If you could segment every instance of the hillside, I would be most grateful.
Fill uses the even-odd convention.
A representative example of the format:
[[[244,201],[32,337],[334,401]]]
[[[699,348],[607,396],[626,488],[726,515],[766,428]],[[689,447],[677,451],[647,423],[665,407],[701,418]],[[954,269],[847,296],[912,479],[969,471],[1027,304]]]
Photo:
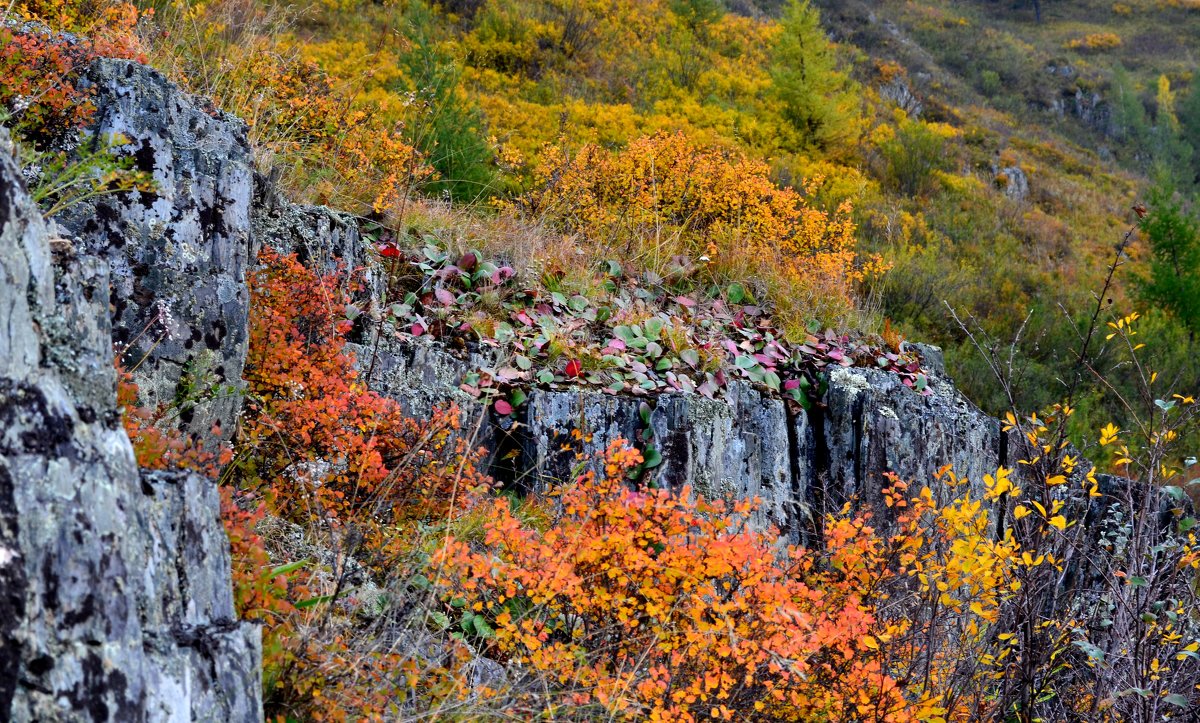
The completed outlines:
[[[1200,10],[1185,3],[820,2],[753,0],[331,0],[304,8],[252,0],[191,3],[35,0],[6,8],[0,27],[0,624],[0,718],[37,720],[432,720],[1185,721],[1200,710],[1200,629],[1194,614],[1200,557],[1194,512],[1200,225],[1194,214],[1200,146],[1200,81],[1191,45]]]
[[[1132,224],[1131,205],[1145,199],[1154,165],[1168,157],[1189,180],[1195,172],[1182,154],[1197,126],[1186,120],[1191,72],[1186,52],[1168,52],[1195,25],[1195,10],[1170,4],[1054,3],[1039,22],[1025,9],[993,3],[839,3],[826,7],[822,27],[811,10],[782,25],[782,5],[699,2],[521,2],[319,6],[301,13],[263,5],[250,14],[227,5],[205,5],[195,20],[222,31],[158,44],[156,61],[227,108],[255,108],[250,116],[291,120],[252,125],[252,135],[300,197],[377,217],[399,208],[411,230],[468,251],[461,214],[431,202],[432,196],[476,206],[506,205],[531,226],[588,238],[584,244],[512,238],[513,228],[487,229],[494,215],[473,213],[474,236],[527,267],[562,266],[569,277],[587,277],[587,264],[613,260],[663,274],[673,256],[706,257],[714,283],[746,283],[779,306],[780,325],[795,339],[813,322],[879,333],[885,319],[902,334],[946,346],[951,371],[972,397],[995,414],[1009,407],[978,352],[946,313],[946,305],[975,318],[1002,344],[1023,328],[1024,375],[1014,387],[1022,408],[1042,408],[1058,398],[1071,365],[1071,330],[1062,309],[1078,324],[1103,281],[1111,250]],[[639,230],[634,222],[598,237],[583,208],[545,205],[521,195],[562,172],[585,143],[611,149],[658,132],[683,132],[692,144],[735,150],[766,164],[766,174],[829,214],[849,208],[865,273],[857,276],[859,309],[823,302],[784,277],[702,244],[661,244],[662,228]],[[1154,317],[1164,375],[1196,377],[1191,355],[1170,353],[1186,330],[1166,317]],[[1125,413],[1091,393],[1075,434]],[[419,155],[407,156],[403,144],[356,151],[371,127],[407,138]],[[1114,289],[1120,299],[1145,267],[1146,249],[1136,243]],[[788,95],[787,63],[811,68],[820,90]],[[375,192],[379,182],[420,187],[423,200]],[[1158,122],[1160,76],[1176,106],[1170,121]],[[332,160],[319,149],[341,137],[348,141]],[[217,57],[219,72],[190,65]],[[531,245],[556,252],[529,259]],[[826,32],[844,43],[831,47],[820,40]],[[570,250],[584,248],[585,268]]]

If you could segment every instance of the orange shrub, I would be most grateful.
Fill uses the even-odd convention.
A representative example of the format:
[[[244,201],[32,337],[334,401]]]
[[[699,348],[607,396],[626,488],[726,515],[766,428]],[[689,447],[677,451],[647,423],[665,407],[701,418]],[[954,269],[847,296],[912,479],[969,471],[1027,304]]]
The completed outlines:
[[[75,87],[79,76],[95,58],[102,57],[142,58],[134,31],[138,18],[138,11],[129,3],[104,3],[86,6],[71,3],[31,2],[17,6],[15,16],[44,23],[46,27],[0,25],[0,109],[12,117],[5,123],[14,126],[19,135],[41,147],[64,141],[89,122],[94,111],[89,92]],[[78,33],[79,37],[69,40],[58,35],[58,31]]]
[[[258,258],[264,266],[251,277],[251,306],[253,314],[245,378],[248,385],[247,412],[238,442],[244,485],[270,491],[277,513],[302,523],[319,520],[332,525],[350,525],[379,543],[383,528],[418,518],[440,518],[459,491],[486,483],[471,463],[478,457],[451,439],[458,426],[456,409],[436,412],[431,420],[415,421],[404,416],[397,402],[369,390],[359,378],[354,355],[346,349],[344,334],[351,324],[340,313],[347,301],[337,275],[320,276],[295,261],[266,248]]]
[[[607,451],[603,478],[590,471],[558,493],[558,513],[546,528],[521,523],[506,499],[491,502],[481,549],[450,537],[430,567],[438,568],[448,614],[464,613],[459,624],[485,646],[487,653],[538,678],[530,688],[499,691],[516,711],[552,710],[566,717],[615,717],[657,720],[733,719],[902,721],[915,719],[897,683],[882,670],[875,656],[874,615],[863,602],[864,584],[875,573],[850,539],[835,556],[835,571],[826,571],[815,556],[798,549],[778,550],[773,532],[753,532],[746,525],[753,504],[739,501],[734,507],[664,490],[635,491],[627,487],[626,472],[641,462],[640,454],[614,443]]]

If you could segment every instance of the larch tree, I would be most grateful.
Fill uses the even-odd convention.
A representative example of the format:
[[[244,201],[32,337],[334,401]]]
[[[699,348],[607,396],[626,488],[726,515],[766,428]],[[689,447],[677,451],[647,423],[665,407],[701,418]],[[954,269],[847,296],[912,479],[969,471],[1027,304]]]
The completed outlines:
[[[818,11],[806,0],[791,0],[783,16],[781,33],[772,51],[771,79],[774,93],[781,103],[783,116],[797,131],[801,148],[828,151],[854,138],[862,128],[860,102],[857,86],[839,68],[833,45],[822,30]]]

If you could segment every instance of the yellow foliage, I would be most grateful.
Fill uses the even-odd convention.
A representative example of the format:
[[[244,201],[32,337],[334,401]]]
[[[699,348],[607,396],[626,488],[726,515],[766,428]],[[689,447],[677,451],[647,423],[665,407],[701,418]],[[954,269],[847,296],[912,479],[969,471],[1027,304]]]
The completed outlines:
[[[1100,32],[1096,33],[1092,33],[1082,37],[1073,39],[1066,43],[1065,47],[1069,49],[1092,51],[1107,50],[1119,47],[1123,44],[1121,38],[1117,34],[1110,32]]]
[[[777,187],[769,178],[767,165],[732,149],[700,145],[682,133],[660,133],[637,140],[617,153],[589,143],[573,154],[560,147],[547,147],[534,171],[535,187],[523,204],[533,214],[548,217],[611,248],[624,247],[632,256],[666,258],[679,254],[705,258],[717,268],[754,262],[756,271],[774,286],[773,302],[805,318],[840,312],[851,307],[852,282],[885,269],[881,259],[871,258],[859,266],[848,201],[829,214],[811,206],[803,199],[819,181],[798,190]]]

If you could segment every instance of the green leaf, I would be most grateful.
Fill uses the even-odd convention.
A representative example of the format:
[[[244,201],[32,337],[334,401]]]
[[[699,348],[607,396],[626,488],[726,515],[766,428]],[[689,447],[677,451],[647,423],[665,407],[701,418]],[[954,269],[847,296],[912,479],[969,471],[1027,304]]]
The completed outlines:
[[[484,617],[480,615],[476,615],[472,620],[475,631],[480,637],[487,639],[494,637],[495,633]]]
[[[311,560],[307,558],[282,565],[272,569],[270,573],[270,577],[277,577],[281,575],[287,575],[300,569],[309,564]]]
[[[527,396],[525,392],[520,388],[516,388],[512,392],[509,397],[510,404],[515,408],[520,406],[526,402]]]
[[[700,356],[697,350],[693,349],[684,349],[679,355],[681,360],[685,363],[694,368],[698,368],[700,363]]]
[[[739,283],[732,283],[727,287],[726,292],[728,301],[733,304],[740,304],[745,300],[747,295],[745,287]]]
[[[517,367],[522,370],[529,370],[532,366],[532,361],[527,357],[523,355],[516,355],[514,358],[514,362]]]
[[[333,595],[324,595],[306,599],[295,603],[294,607],[298,609],[305,609],[319,604],[323,604],[333,600]]]
[[[1181,709],[1186,710],[1190,708],[1190,703],[1187,697],[1178,693],[1165,696],[1164,701]]]
[[[537,379],[540,383],[547,384],[554,382],[554,375],[552,371],[546,370],[541,370],[537,375]]]
[[[430,611],[429,616],[435,624],[440,630],[447,630],[451,625],[451,621],[445,614],[439,611]]]
[[[643,467],[646,469],[652,469],[662,464],[663,458],[660,452],[655,447],[648,447],[643,454],[644,458]]]
[[[1083,640],[1076,640],[1073,644],[1078,647],[1086,653],[1091,661],[1098,663],[1103,663],[1105,659],[1105,654],[1103,650],[1089,641]]]
[[[643,322],[644,334],[647,339],[654,340],[659,339],[665,327],[664,321],[657,317],[652,317]]]

